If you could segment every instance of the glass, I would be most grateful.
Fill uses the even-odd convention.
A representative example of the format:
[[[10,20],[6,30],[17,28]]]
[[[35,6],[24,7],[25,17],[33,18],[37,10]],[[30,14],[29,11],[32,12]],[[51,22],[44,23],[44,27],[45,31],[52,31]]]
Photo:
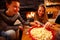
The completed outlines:
[[[53,18],[53,13],[52,12],[48,12],[48,15],[47,13],[48,18]]]
[[[47,14],[48,16],[48,18],[52,18],[53,16],[53,14]]]

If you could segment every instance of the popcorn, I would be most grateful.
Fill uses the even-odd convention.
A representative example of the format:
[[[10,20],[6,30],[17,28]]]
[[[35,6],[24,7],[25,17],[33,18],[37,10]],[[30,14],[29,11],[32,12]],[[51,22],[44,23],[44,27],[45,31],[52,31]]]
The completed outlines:
[[[34,38],[38,40],[51,40],[53,36],[52,37],[52,32],[47,30],[48,29],[42,28],[33,28],[30,32],[30,33],[32,36]]]

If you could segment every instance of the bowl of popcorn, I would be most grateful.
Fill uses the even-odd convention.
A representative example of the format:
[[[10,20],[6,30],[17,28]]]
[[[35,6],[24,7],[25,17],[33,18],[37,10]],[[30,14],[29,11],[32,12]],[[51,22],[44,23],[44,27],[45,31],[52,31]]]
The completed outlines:
[[[40,27],[33,27],[35,28],[31,28],[29,31],[29,34],[32,39],[33,40],[54,40],[54,32],[51,30],[47,29],[43,27],[38,28]]]

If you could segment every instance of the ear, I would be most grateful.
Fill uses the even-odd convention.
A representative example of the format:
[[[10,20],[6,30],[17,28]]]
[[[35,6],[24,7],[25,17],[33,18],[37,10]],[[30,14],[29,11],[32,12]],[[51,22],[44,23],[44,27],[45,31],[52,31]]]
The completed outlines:
[[[9,4],[7,3],[6,2],[6,7],[9,8]]]

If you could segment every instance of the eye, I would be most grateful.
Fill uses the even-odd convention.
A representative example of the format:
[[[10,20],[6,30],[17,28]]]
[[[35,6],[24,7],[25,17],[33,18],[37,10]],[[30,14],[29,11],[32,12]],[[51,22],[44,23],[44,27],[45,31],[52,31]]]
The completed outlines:
[[[15,6],[12,7],[16,8],[20,8],[21,7]]]
[[[18,7],[14,6],[12,7],[16,8]]]
[[[37,10],[40,11],[42,10]]]

